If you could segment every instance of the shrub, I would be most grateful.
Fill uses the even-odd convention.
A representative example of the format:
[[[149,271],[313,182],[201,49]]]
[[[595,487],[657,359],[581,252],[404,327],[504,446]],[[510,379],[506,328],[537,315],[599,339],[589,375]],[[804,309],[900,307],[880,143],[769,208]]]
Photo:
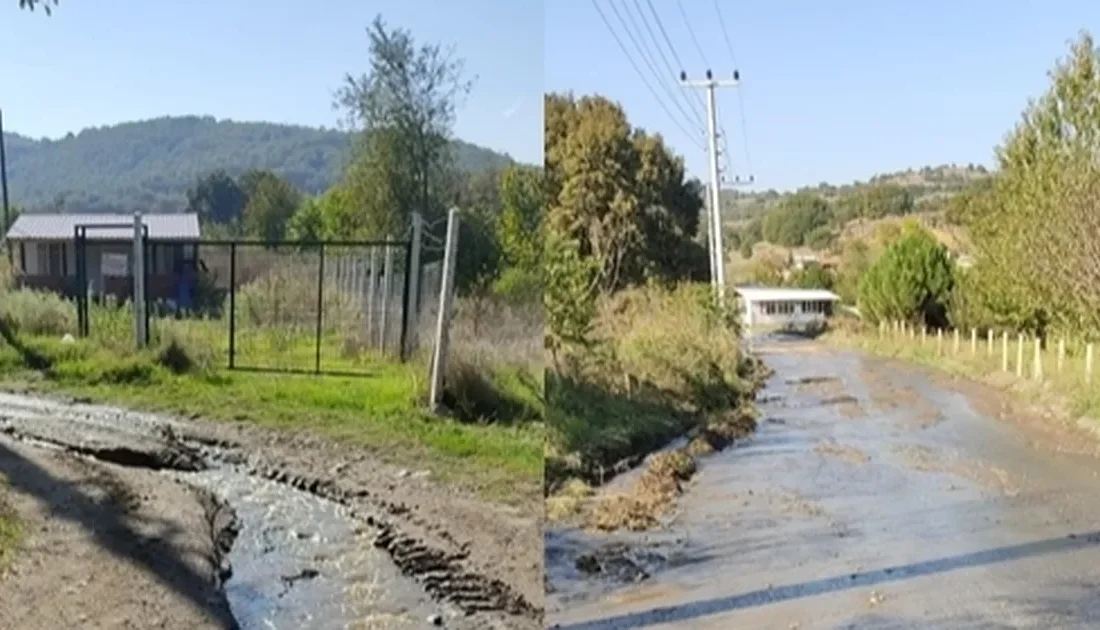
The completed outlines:
[[[15,334],[42,335],[52,335],[59,336],[76,331],[76,309],[74,304],[51,292],[18,289],[0,292],[0,315]]]
[[[926,231],[916,227],[908,227],[902,237],[891,245],[859,281],[859,307],[862,314],[872,322],[893,319],[908,320],[935,327],[946,326],[949,299],[954,283],[954,266],[945,247]]]
[[[612,347],[617,371],[654,389],[678,404],[700,410],[720,409],[736,404],[740,395],[748,390],[739,375],[742,358],[739,333],[735,321],[714,306],[708,287],[701,285],[682,285],[671,290],[665,290],[654,287],[624,291],[603,303],[599,319],[599,336]]]

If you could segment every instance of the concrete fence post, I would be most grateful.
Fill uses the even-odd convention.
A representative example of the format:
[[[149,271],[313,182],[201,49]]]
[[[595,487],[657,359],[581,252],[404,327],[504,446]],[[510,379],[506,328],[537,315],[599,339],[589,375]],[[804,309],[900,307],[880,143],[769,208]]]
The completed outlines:
[[[993,342],[994,334],[992,329],[987,329],[987,353],[991,358],[993,355]]]
[[[953,353],[957,355],[960,349],[960,338],[959,331],[956,327],[953,331]]]
[[[1019,332],[1018,337],[1016,365],[1016,373],[1017,377],[1023,377],[1023,361],[1024,353],[1023,349],[1024,343],[1024,334]]]
[[[1056,370],[1058,373],[1062,373],[1064,365],[1066,345],[1064,337],[1059,339],[1058,343],[1056,365]]]
[[[977,349],[977,332],[976,328],[971,328],[971,355],[976,355]]]
[[[1034,341],[1034,359],[1033,376],[1036,381],[1042,380],[1043,376],[1042,353],[1042,342],[1041,338],[1037,336]]]
[[[1002,333],[1002,368],[1001,368],[1003,372],[1008,372],[1008,335],[1007,331]]]
[[[936,350],[938,356],[943,354],[943,328],[937,328],[937,337]]]
[[[453,207],[448,214],[442,269],[442,275],[435,335],[436,336],[431,365],[429,397],[429,406],[433,413],[438,412],[441,404],[444,385],[444,378],[449,348],[449,340],[454,294],[455,276],[459,231],[459,210]]]
[[[923,347],[927,340],[927,326],[923,325],[921,327],[921,346]]]

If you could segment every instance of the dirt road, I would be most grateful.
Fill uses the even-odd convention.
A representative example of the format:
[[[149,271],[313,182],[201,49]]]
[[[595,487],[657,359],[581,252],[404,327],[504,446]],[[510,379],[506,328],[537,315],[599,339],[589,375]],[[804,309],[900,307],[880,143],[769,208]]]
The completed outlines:
[[[759,396],[764,417],[756,434],[743,445],[706,459],[666,530],[643,535],[594,536],[569,529],[547,533],[548,626],[571,630],[626,628],[960,628],[1100,628],[1100,460],[1095,457],[1097,438],[1080,427],[1015,408],[1004,395],[970,383],[953,382],[917,368],[806,343],[782,342],[759,348],[776,373]],[[595,575],[579,572],[575,561],[584,553],[602,559],[602,571]]]
[[[541,600],[530,596],[541,572],[530,558],[538,541],[538,525],[531,519],[436,488],[420,472],[390,471],[362,453],[306,435],[141,414],[111,408],[0,393],[0,491],[21,519],[26,538],[7,574],[0,577],[0,627],[45,628],[421,628],[426,627],[512,629],[541,627]]]

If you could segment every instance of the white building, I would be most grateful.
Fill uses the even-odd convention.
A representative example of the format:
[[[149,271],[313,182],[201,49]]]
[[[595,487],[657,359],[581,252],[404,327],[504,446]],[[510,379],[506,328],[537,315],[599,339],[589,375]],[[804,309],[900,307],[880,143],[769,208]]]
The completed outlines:
[[[824,323],[833,313],[834,307],[840,298],[835,293],[822,289],[775,288],[763,287],[738,287],[736,291],[740,299],[742,321],[746,328],[784,328],[793,329],[810,327]]]

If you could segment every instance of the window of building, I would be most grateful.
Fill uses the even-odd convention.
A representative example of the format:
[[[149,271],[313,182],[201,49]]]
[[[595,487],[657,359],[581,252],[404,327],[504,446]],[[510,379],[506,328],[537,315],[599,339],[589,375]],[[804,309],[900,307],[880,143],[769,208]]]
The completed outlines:
[[[61,276],[65,274],[65,269],[67,265],[67,254],[64,243],[39,243],[37,248],[38,256],[38,275],[49,276]]]

